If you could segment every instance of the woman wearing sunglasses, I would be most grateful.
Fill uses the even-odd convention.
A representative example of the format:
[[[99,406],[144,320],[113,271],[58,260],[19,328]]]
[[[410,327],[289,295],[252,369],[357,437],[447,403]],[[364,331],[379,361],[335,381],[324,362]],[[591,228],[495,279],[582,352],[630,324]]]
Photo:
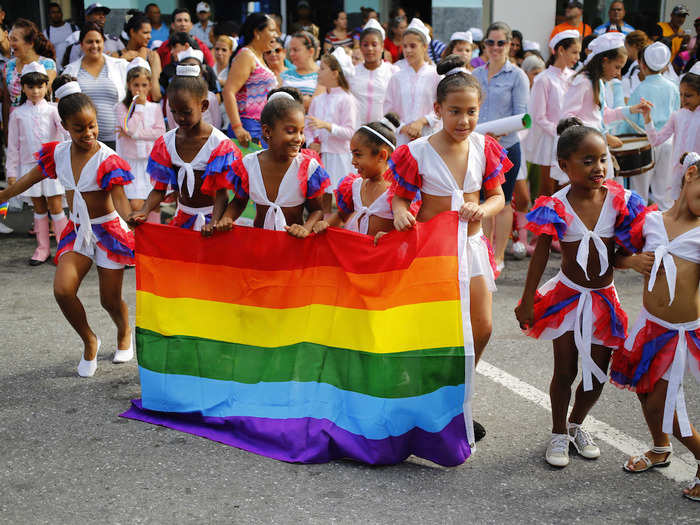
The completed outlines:
[[[282,85],[281,73],[287,71],[286,58],[286,51],[282,40],[278,38],[274,47],[264,52],[263,57],[267,66],[275,75],[277,79],[278,85]]]
[[[529,83],[526,73],[509,61],[510,47],[513,38],[511,28],[503,22],[495,22],[487,29],[484,43],[486,64],[475,69],[473,73],[483,87],[484,95],[479,117],[479,123],[500,119],[527,112],[527,105],[529,93]],[[483,222],[485,232],[493,244],[497,267],[496,278],[504,266],[504,257],[507,240],[512,229],[513,213],[510,203],[521,162],[521,151],[517,132],[496,138],[507,151],[508,157],[514,167],[504,175],[506,179],[502,186],[507,205],[492,220]]]

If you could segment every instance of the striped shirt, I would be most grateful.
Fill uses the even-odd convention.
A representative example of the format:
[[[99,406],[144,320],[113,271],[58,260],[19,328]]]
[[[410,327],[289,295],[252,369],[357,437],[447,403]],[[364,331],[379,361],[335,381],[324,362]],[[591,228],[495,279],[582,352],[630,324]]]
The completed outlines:
[[[97,120],[99,129],[98,140],[105,142],[111,142],[115,141],[116,118],[114,108],[118,102],[117,88],[107,75],[106,63],[102,68],[97,78],[94,77],[81,66],[77,76],[77,79],[83,93],[90,97],[97,109]]]
[[[299,89],[303,95],[312,96],[316,90],[317,82],[318,72],[314,72],[306,74],[299,74],[296,69],[288,69],[280,74],[283,86],[290,86]]]
[[[353,47],[353,39],[351,33],[346,34],[345,38],[337,38],[332,30],[326,34],[324,41],[333,47]]]

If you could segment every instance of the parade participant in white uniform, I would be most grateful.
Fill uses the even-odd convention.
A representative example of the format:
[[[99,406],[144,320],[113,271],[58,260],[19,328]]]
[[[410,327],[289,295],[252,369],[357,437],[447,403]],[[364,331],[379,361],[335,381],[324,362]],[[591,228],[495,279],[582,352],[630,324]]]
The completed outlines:
[[[391,78],[384,102],[384,113],[393,112],[397,113],[401,120],[401,125],[397,139],[397,144],[402,145],[433,132],[438,125],[433,109],[435,98],[436,88],[440,78],[436,71],[435,66],[426,62],[426,51],[430,39],[428,30],[419,19],[414,18],[404,32],[402,45],[405,61],[398,71]]]
[[[376,19],[370,18],[360,34],[360,49],[365,62],[356,66],[353,75],[347,78],[351,92],[356,99],[358,119],[359,123],[366,123],[379,121],[384,114],[384,104],[390,80],[394,73],[398,71],[398,67],[382,59],[384,49],[383,44],[385,37],[385,31]]]
[[[64,139],[64,132],[56,106],[47,101],[48,79],[45,68],[37,62],[32,62],[23,67],[21,79],[23,103],[10,114],[5,168],[8,181],[11,185],[37,165],[37,161],[34,156],[44,143]],[[36,267],[50,259],[49,212],[54,225],[54,233],[59,236],[68,222],[62,207],[64,188],[56,178],[46,178],[35,184],[22,193],[23,197],[31,198],[34,209],[34,227],[36,234],[37,247],[28,264]]]

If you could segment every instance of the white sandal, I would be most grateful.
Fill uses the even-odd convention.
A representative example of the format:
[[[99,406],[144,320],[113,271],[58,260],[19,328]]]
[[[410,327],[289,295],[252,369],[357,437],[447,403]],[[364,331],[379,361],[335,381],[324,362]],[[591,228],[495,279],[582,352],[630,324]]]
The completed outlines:
[[[673,450],[672,445],[670,444],[667,446],[655,446],[650,449],[650,452],[657,454],[668,454],[665,460],[657,463],[652,463],[651,459],[645,454],[632,457],[622,466],[624,470],[631,473],[640,473],[655,468],[664,468],[669,466],[671,462],[670,460]],[[629,468],[630,463],[634,465],[641,461],[645,464],[644,468],[638,469]]]
[[[700,485],[700,479],[696,476],[690,483],[688,487],[687,488],[689,491],[693,489],[697,486]],[[700,501],[700,496],[692,496],[684,492],[683,495],[687,498],[693,501]],[[696,463],[700,466],[700,459],[696,459]]]

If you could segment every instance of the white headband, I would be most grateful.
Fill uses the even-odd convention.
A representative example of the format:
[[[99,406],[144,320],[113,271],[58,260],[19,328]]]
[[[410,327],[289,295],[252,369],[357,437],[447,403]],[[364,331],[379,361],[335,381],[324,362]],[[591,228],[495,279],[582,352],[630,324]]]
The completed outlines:
[[[690,167],[699,162],[700,162],[700,155],[694,151],[687,153],[683,163],[683,172],[687,171]]]
[[[588,48],[591,52],[585,60],[584,65],[586,65],[591,61],[593,57],[599,54],[616,49],[624,48],[625,38],[624,34],[617,32],[613,32],[611,33],[606,33],[597,37],[588,46]]]
[[[197,77],[201,75],[201,70],[200,66],[196,65],[176,65],[176,76]]]
[[[179,52],[177,56],[178,62],[182,62],[184,60],[188,58],[193,58],[197,59],[200,63],[204,63],[204,56],[202,50],[193,49],[191,47],[183,51]]]
[[[237,49],[238,45],[238,40],[233,37],[229,35],[224,35],[227,36],[229,38],[232,44],[232,50],[234,53]]]
[[[473,37],[471,32],[469,31],[465,31],[467,32],[456,32],[452,34],[450,38],[450,42],[455,41],[465,41],[469,43],[473,43]]]
[[[297,100],[290,94],[286,92],[282,91],[278,91],[269,96],[267,100],[268,103],[276,99],[289,99],[295,101]]]
[[[151,68],[148,62],[139,56],[136,56],[132,61],[128,63],[126,70],[127,74],[131,70],[135,68],[140,67],[145,69],[151,72]]]
[[[370,127],[366,125],[362,125],[359,129],[364,129],[370,132],[379,138],[384,142],[390,147],[391,147],[392,151],[397,147],[393,144],[385,137],[381,134]]]
[[[382,118],[379,122],[395,132],[397,131],[397,126],[396,126],[390,121],[385,117],[382,117]]]
[[[363,31],[370,29],[372,29],[377,31],[381,34],[382,42],[386,36],[384,28],[381,25],[376,19],[370,18],[367,23],[363,27]]]
[[[447,77],[454,74],[460,73],[471,74],[469,70],[464,67],[459,66],[461,67],[456,67],[446,72],[444,76]]]
[[[550,40],[549,45],[550,49],[553,51],[556,45],[563,40],[568,39],[580,39],[580,33],[576,30],[566,30],[558,33]]]
[[[47,76],[47,71],[43,65],[35,61],[32,62],[25,65],[22,70],[21,77],[25,76],[26,74],[35,73],[40,73]]]
[[[81,88],[77,81],[70,81],[57,89],[54,94],[56,98],[63,98],[70,95],[82,92]]]

